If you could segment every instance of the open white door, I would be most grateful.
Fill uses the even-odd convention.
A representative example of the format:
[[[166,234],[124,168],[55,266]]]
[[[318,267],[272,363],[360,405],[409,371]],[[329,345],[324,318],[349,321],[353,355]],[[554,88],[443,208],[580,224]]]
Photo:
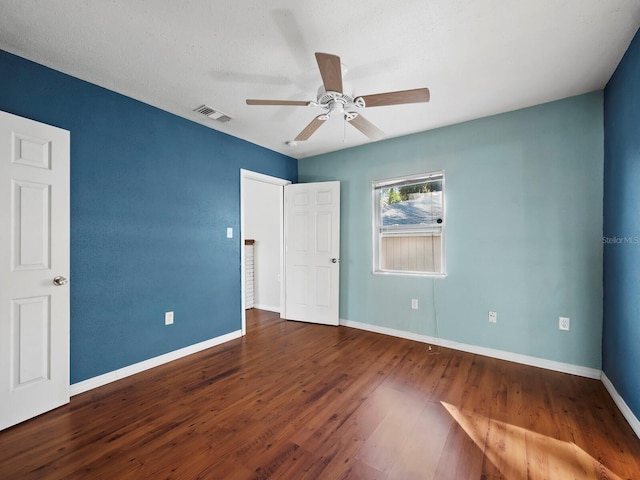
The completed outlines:
[[[339,277],[340,233],[340,183],[336,181],[328,182],[291,184],[284,187],[285,269],[285,300],[282,315],[285,319],[332,325],[339,325]]]
[[[2,230],[0,237],[0,430],[55,408],[69,402],[69,287],[66,279],[69,275],[69,132],[61,129],[5,113],[0,111],[0,223]]]

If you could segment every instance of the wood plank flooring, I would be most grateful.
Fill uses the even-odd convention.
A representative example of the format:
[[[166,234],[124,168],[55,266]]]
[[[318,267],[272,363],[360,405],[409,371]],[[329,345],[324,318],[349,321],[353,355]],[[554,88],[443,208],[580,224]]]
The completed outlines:
[[[248,333],[245,337],[73,397],[70,404],[0,433],[0,479],[401,479],[563,479],[640,479],[640,443],[600,382],[437,347],[431,353],[425,344],[342,327],[328,327],[280,320],[275,314],[254,310],[248,311]]]

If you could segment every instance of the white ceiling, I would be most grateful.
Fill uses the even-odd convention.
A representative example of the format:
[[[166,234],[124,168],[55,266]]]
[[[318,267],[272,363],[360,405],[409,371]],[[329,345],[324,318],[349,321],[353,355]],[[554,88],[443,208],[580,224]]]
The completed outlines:
[[[232,135],[297,158],[338,150],[369,142],[364,135],[338,117],[332,117],[309,140],[292,147],[286,145],[321,111],[312,107],[247,106],[244,99],[314,100],[321,81],[313,52],[338,54],[348,69],[344,79],[353,85],[356,96],[428,86],[431,91],[431,103],[368,108],[361,112],[391,138],[534,105],[604,88],[640,24],[640,0],[320,0],[3,0],[0,9],[0,48]],[[215,122],[191,111],[204,103],[214,107],[234,118],[228,123]]]

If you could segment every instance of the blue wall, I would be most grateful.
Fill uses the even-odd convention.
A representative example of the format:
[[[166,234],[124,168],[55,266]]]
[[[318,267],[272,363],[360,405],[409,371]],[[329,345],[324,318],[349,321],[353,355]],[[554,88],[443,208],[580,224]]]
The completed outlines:
[[[603,370],[636,416],[640,417],[640,196],[640,32],[635,37],[605,90],[604,124],[605,128],[604,222],[604,236],[610,243],[604,243],[604,320],[603,343]]]
[[[448,340],[598,369],[601,365],[602,291],[603,92],[594,93],[414,135],[393,139],[298,161],[300,181],[338,180],[342,182],[340,318],[425,335],[437,335],[433,311],[437,310],[439,336]],[[448,277],[439,279],[372,275],[371,181],[443,169],[446,176],[446,257]],[[558,330],[558,316],[571,317],[571,331]],[[487,311],[498,311],[498,324],[488,324]],[[420,310],[410,310],[410,299],[419,298]]]
[[[0,51],[0,110],[71,130],[71,379],[73,383],[236,330],[241,328],[239,169],[243,168],[296,181],[297,165],[295,160],[173,115],[127,97]],[[175,325],[164,327],[164,311],[175,310]],[[226,227],[234,228],[235,238],[226,239]]]

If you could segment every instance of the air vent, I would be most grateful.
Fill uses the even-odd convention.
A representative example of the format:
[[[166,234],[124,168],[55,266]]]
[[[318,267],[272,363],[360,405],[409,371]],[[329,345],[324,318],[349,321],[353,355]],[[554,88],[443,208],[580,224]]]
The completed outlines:
[[[193,110],[196,112],[206,116],[214,120],[225,123],[231,120],[231,117],[226,114],[206,105],[203,105]]]

